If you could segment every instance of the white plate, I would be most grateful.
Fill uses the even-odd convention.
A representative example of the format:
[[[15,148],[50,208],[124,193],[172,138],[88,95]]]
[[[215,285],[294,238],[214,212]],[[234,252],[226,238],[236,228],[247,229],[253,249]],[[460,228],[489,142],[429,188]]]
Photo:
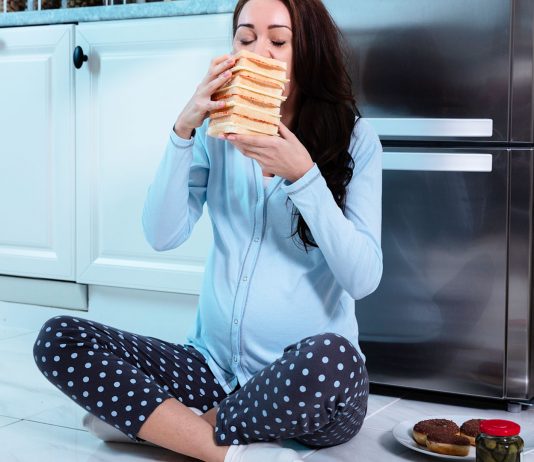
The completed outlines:
[[[476,416],[441,415],[439,416],[435,416],[423,417],[404,421],[396,425],[393,429],[393,435],[398,442],[411,449],[428,455],[444,459],[456,460],[473,461],[475,460],[476,452],[475,447],[471,446],[468,456],[458,456],[446,455],[433,452],[415,442],[412,436],[412,431],[415,424],[421,420],[436,419],[448,419],[453,421],[460,427],[465,421],[476,418],[481,418]]]

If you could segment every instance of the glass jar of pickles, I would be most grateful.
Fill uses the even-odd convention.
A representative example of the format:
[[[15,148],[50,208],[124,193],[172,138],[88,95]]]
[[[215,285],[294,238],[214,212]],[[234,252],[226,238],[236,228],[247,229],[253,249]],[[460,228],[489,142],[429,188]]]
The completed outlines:
[[[512,421],[496,419],[482,420],[480,426],[480,433],[476,438],[476,462],[520,462],[521,453],[523,449],[524,443],[522,439],[519,435],[520,431],[520,426]]]

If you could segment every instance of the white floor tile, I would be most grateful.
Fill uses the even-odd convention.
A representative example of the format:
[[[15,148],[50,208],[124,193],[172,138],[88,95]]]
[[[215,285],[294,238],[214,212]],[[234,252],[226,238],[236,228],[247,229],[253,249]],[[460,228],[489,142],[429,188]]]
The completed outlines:
[[[372,418],[372,417],[400,400],[400,398],[396,397],[388,396],[384,395],[370,394],[368,402],[368,407],[366,417],[366,419]]]
[[[64,309],[21,304],[4,302],[0,301],[0,315],[1,325],[4,326],[28,329],[35,331],[39,330],[46,320],[54,316],[66,314],[71,315],[81,315],[83,318],[86,314],[85,312],[75,311]]]
[[[19,353],[23,352],[31,356],[33,354],[32,352],[33,344],[37,336],[37,330],[28,330],[23,333],[0,341],[0,352],[7,355],[11,353]],[[0,336],[1,334],[4,328],[0,328]]]
[[[0,380],[0,415],[16,418],[30,418],[45,411],[51,412],[57,408],[69,409],[71,401],[46,380],[34,364],[32,349],[36,334],[32,333],[0,341],[0,370],[2,374]],[[66,422],[62,416],[57,422]]]
[[[130,462],[153,461],[176,462],[190,462],[195,460],[162,449],[132,444],[106,444],[95,438],[87,432],[43,424],[23,421],[15,424],[0,428],[0,461],[5,462],[54,462],[73,461],[96,462]]]
[[[5,341],[3,340],[9,339],[32,332],[30,329],[15,327],[8,326],[0,323],[0,341]]]
[[[360,432],[349,442],[335,447],[323,449],[306,458],[306,462],[351,462],[355,461],[376,462],[396,462],[401,461],[428,462],[429,458],[414,451],[408,450],[394,439],[391,433],[383,430],[377,430],[364,425]]]
[[[34,363],[32,350],[37,334],[37,330],[28,334],[22,335],[0,342],[0,367],[7,373],[0,380],[0,393],[5,399],[0,400],[0,414],[12,417],[19,418],[77,429],[82,429],[82,417],[85,413],[83,409],[62,393],[45,379]]]
[[[0,416],[0,428],[5,426],[14,424],[15,423],[20,421],[19,419],[9,418],[11,417]]]

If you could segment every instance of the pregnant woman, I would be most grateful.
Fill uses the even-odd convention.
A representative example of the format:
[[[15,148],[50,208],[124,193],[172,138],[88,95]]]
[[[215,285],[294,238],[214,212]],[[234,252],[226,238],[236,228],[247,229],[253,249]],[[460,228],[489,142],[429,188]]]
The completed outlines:
[[[290,80],[284,91],[279,136],[223,135],[217,139],[206,135],[208,111],[223,107],[225,103],[212,101],[210,96],[228,81],[234,60],[231,54],[214,58],[207,74],[175,121],[165,152],[148,192],[142,216],[146,240],[158,251],[172,250],[187,240],[206,202],[215,237],[207,260],[196,321],[183,345],[123,331],[100,323],[70,316],[53,317],[43,327],[34,346],[35,361],[44,375],[66,395],[89,412],[94,421],[134,441],[144,441],[209,462],[299,461],[298,453],[272,442],[290,438],[317,449],[344,443],[359,432],[367,409],[368,377],[360,346],[353,302],[375,291],[382,275],[381,230],[381,144],[370,126],[359,118],[343,58],[338,29],[320,0],[238,0],[233,23],[233,53],[243,49],[286,62]]]

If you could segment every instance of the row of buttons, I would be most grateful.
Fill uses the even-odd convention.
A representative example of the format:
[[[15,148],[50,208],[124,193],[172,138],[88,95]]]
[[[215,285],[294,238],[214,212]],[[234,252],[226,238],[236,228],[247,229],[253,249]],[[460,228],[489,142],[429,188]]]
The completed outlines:
[[[256,243],[260,241],[260,238],[258,237],[256,237],[253,239]],[[242,279],[245,283],[248,279],[248,276],[244,276]],[[237,323],[235,320],[234,322],[237,324]]]
[[[236,363],[238,362],[238,357],[239,356],[235,355],[233,357],[233,362]],[[260,238],[258,237],[256,237],[252,240],[256,243],[260,242]],[[248,276],[243,276],[242,281],[247,282],[248,280]],[[239,321],[236,317],[233,321],[235,325],[237,325]]]

